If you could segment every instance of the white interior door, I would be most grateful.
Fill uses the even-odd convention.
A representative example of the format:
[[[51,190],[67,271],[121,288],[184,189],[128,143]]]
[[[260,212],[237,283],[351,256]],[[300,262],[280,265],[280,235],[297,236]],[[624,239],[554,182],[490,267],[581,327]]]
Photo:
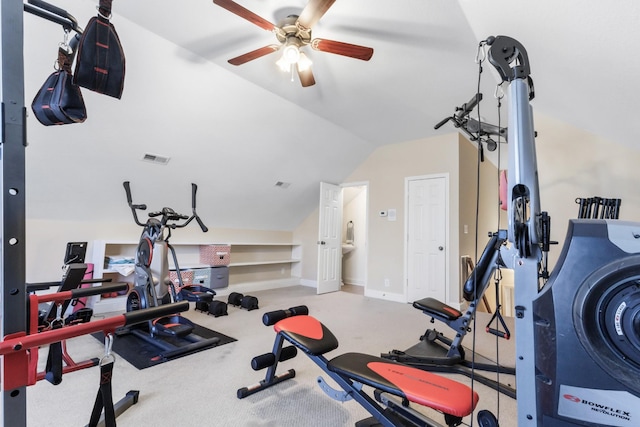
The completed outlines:
[[[446,303],[446,293],[447,285],[446,281],[447,225],[447,217],[446,196],[447,176],[434,176],[436,177],[419,178],[407,180],[407,273],[407,301],[412,302],[427,297],[431,297]]]
[[[318,294],[330,292],[339,291],[341,284],[341,258],[342,254],[341,245],[341,228],[343,204],[342,189],[340,186],[321,182],[320,189],[319,220],[318,247],[318,267],[317,290]]]

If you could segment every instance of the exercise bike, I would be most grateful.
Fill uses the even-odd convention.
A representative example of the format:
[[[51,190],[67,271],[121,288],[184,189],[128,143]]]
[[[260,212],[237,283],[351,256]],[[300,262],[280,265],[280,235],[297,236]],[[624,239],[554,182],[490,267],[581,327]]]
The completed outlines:
[[[137,210],[146,210],[146,204],[133,204],[131,195],[130,184],[127,180],[124,184],[128,204],[132,212],[135,223],[143,228],[135,257],[134,286],[127,298],[126,307],[127,312],[135,311],[173,302],[187,300],[211,300],[215,294],[213,290],[200,286],[191,290],[183,284],[175,250],[169,243],[172,229],[184,228],[195,219],[204,233],[209,231],[196,212],[196,201],[197,185],[192,183],[192,216],[187,216],[179,213],[168,207],[163,207],[161,211],[150,212],[148,220],[144,223],[139,220]],[[148,321],[145,327],[130,328],[120,333],[131,333],[160,349],[159,357],[165,360],[219,344],[219,337],[205,338],[195,333],[196,324],[178,313]],[[179,282],[179,291],[169,278],[168,251],[172,255]]]

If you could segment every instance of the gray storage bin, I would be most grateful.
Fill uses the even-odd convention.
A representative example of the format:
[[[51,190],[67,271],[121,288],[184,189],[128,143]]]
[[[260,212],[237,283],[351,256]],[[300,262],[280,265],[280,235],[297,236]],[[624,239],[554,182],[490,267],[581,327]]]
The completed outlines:
[[[191,284],[198,285],[213,289],[227,287],[229,282],[229,274],[227,266],[213,266],[211,267],[195,268],[191,270],[193,273]]]

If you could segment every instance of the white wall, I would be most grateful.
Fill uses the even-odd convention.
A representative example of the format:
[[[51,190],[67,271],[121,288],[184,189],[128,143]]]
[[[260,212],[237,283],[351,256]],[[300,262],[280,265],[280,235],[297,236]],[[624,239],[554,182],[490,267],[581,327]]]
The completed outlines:
[[[367,282],[366,287],[369,294],[396,301],[403,300],[404,296],[404,196],[405,177],[441,173],[449,173],[451,194],[450,199],[450,212],[458,212],[458,134],[453,133],[436,137],[389,145],[376,149],[344,182],[368,182],[368,201]],[[310,283],[316,280],[317,272],[317,247],[318,213],[316,209],[294,232],[294,241],[307,242],[303,250],[305,254],[302,267],[303,281]],[[457,242],[459,237],[457,215],[449,221],[449,235],[452,242]],[[397,220],[391,222],[377,216],[375,212],[396,208]],[[449,268],[448,277],[458,278],[458,265],[456,261]],[[450,255],[452,259],[458,259],[458,247],[457,243],[450,247]],[[390,287],[384,286],[385,279],[389,280]],[[309,254],[314,254],[313,260]]]
[[[93,248],[92,241],[97,240],[106,240],[112,242],[134,243],[138,241],[142,228],[134,224],[132,219],[130,223],[79,221],[62,221],[28,220],[26,224],[26,281],[30,283],[60,280],[62,273],[61,269],[64,259],[66,243],[73,241],[88,241],[87,262],[89,262]],[[292,241],[292,233],[287,231],[275,231],[236,229],[218,229],[210,227],[208,233],[203,233],[197,225],[193,223],[183,229],[173,231],[171,243],[201,243],[205,244],[216,243],[255,243],[259,242],[270,243],[282,242],[287,243]]]
[[[578,217],[578,206],[575,202],[575,198],[596,196],[622,199],[620,214],[620,220],[640,221],[640,193],[637,186],[640,181],[640,151],[618,144],[576,128],[551,117],[539,113],[534,116],[538,136],[536,139],[542,210],[548,211],[551,218],[551,239],[563,243],[566,234],[568,219]],[[561,245],[556,245],[551,248],[550,257],[551,263],[555,263],[560,252]]]
[[[541,114],[535,112],[535,127],[538,132],[537,146],[542,208],[550,213],[552,220],[552,239],[563,243],[568,219],[577,217],[578,208],[574,201],[578,197],[602,196],[622,199],[620,219],[640,221],[640,194],[636,191],[640,178],[640,152],[593,135]],[[369,204],[371,212],[396,207],[399,220],[404,217],[403,207],[404,177],[431,173],[450,172],[458,168],[458,140],[457,133],[438,137],[383,147],[377,150],[344,181],[349,182],[369,181]],[[86,221],[62,221],[28,220],[26,225],[27,235],[27,281],[32,282],[57,280],[60,276],[66,242],[108,239],[136,242],[141,230],[131,222],[122,223],[94,221],[89,217]],[[196,227],[189,227],[174,235],[174,241],[201,242],[205,243],[237,241],[290,242],[301,242],[303,259],[295,274],[300,276],[307,285],[315,282],[317,273],[317,250],[318,212],[316,208],[293,232],[232,229],[212,229],[205,235]],[[394,287],[391,292],[402,293],[403,265],[403,220],[391,223],[370,216],[368,271],[368,285],[379,290],[383,278],[388,273]],[[457,251],[451,254],[451,277],[457,277],[459,248],[451,248]],[[457,222],[451,226],[451,244],[459,241],[461,224]],[[552,247],[550,258],[554,263],[562,245]],[[457,173],[451,173],[450,188],[458,188]],[[458,283],[452,279],[450,293],[455,300]],[[390,259],[386,258],[388,244],[396,254]],[[456,195],[455,206],[450,206],[450,212],[459,212]]]
[[[396,207],[399,220],[394,223],[369,215],[368,287],[384,298],[387,292],[392,297],[403,293],[402,285],[404,266],[403,242],[404,224],[403,181],[406,176],[450,172],[451,205],[450,248],[450,304],[455,305],[458,301],[458,262],[461,248],[458,243],[466,245],[465,253],[474,251],[469,241],[461,235],[463,224],[473,225],[474,204],[463,204],[460,200],[469,198],[458,193],[458,189],[467,193],[475,178],[472,173],[458,171],[460,158],[457,133],[438,137],[380,147],[344,181],[368,181],[370,213]],[[640,179],[640,152],[589,133],[534,111],[535,128],[538,133],[536,144],[542,209],[549,212],[551,219],[551,239],[560,243],[553,246],[549,255],[550,267],[555,263],[562,247],[569,218],[577,218],[578,210],[575,198],[597,196],[622,199],[620,220],[640,221],[640,193],[636,190]],[[294,232],[295,240],[309,242],[302,265],[302,278],[316,281],[317,253],[315,249],[318,213],[316,209]],[[479,235],[496,227],[497,217],[485,216],[480,224]],[[385,290],[382,284],[384,277],[390,278],[392,287]],[[501,227],[506,228],[506,217],[502,214]],[[479,250],[484,249],[484,243],[479,239]],[[486,198],[486,188],[483,188],[481,198]],[[507,145],[501,145],[506,155]],[[497,201],[497,195],[487,203]],[[488,205],[487,210],[492,211],[493,207]],[[498,187],[497,182],[488,184]]]

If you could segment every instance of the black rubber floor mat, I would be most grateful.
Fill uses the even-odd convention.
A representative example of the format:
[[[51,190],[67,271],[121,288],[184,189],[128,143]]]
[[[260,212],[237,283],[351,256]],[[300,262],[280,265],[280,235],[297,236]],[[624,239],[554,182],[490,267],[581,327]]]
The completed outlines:
[[[143,369],[176,359],[193,353],[218,347],[236,341],[236,339],[199,325],[195,325],[193,333],[205,339],[219,337],[219,342],[190,351],[182,353],[179,349],[190,344],[189,342],[182,339],[177,339],[170,337],[156,337],[155,340],[161,340],[163,345],[167,343],[179,350],[175,352],[180,354],[174,355],[164,356],[165,352],[158,346],[153,344],[131,332],[125,333],[121,330],[117,331],[114,337],[112,351],[139,369]],[[101,342],[104,341],[104,334],[100,332],[92,335]]]

